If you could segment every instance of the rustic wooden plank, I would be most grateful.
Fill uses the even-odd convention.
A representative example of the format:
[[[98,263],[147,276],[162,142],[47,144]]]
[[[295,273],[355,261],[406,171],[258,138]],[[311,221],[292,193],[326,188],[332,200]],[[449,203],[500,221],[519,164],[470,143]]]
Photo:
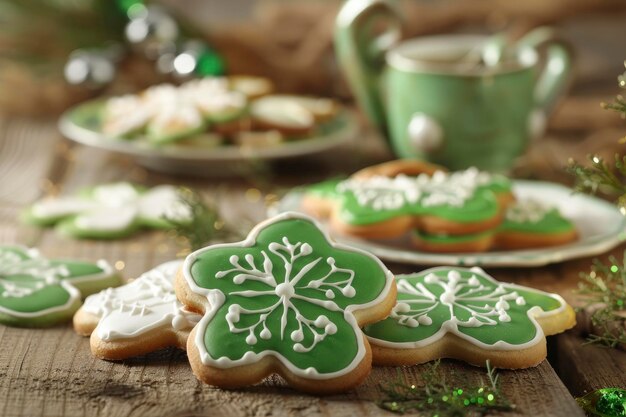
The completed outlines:
[[[0,118],[0,242],[21,242],[28,245],[33,245],[38,239],[40,232],[34,229],[21,231],[15,226],[20,212],[24,205],[31,202],[41,195],[41,190],[49,186],[48,176],[54,164],[54,156],[58,150],[59,137],[54,128],[52,122],[33,121],[28,119],[10,119]]]
[[[10,206],[23,205],[30,202],[39,196],[53,160],[52,156],[55,152],[59,142],[59,138],[52,122],[35,122],[29,119],[22,119],[12,120],[0,119],[0,201],[2,206]]]
[[[381,414],[375,402],[383,399],[380,382],[397,380],[398,375],[407,382],[420,384],[421,373],[426,365],[400,368],[388,367],[375,368],[363,385],[350,393],[320,398],[298,393],[286,387],[280,377],[271,377],[260,385],[243,390],[221,390],[198,382],[192,374],[183,352],[172,349],[117,363],[98,360],[90,356],[88,339],[75,335],[68,325],[45,330],[2,328],[0,335],[4,345],[14,347],[0,352],[0,378],[0,397],[6,400],[2,414],[7,417],[41,415],[129,415],[169,416],[186,414],[222,416],[231,415],[327,415],[340,416]],[[577,416],[582,414],[548,363],[545,362],[536,368],[518,371],[500,371],[504,393],[517,405],[517,412],[522,415],[534,415]],[[440,368],[441,372],[451,384],[464,385],[474,383],[485,377],[484,370],[453,361],[443,361]]]
[[[554,365],[568,389],[576,396],[580,396],[597,389],[611,387],[626,388],[626,352],[600,346],[584,344],[585,340],[581,335],[571,332],[556,337],[556,345],[558,353]]]
[[[586,345],[586,335],[581,333],[582,327],[575,330],[555,337],[554,346],[556,354],[552,363],[571,393],[575,396],[580,396],[597,389],[609,387],[626,387],[626,352],[597,345]],[[566,277],[570,282],[569,286],[570,290],[564,294],[570,303],[579,307],[583,305],[583,301],[574,291],[579,280],[578,276],[579,272],[589,272],[592,258],[588,258],[566,263],[563,268],[566,272]],[[622,259],[626,245],[622,245],[608,253],[598,257],[601,261],[608,263],[609,256],[614,256],[618,259]]]

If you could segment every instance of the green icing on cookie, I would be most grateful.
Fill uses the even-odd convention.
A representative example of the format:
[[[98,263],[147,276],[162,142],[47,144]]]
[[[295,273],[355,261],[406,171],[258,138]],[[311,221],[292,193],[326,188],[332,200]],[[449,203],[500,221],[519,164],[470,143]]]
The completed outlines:
[[[309,378],[330,378],[349,371],[361,361],[365,352],[361,332],[352,311],[372,306],[384,299],[393,283],[391,275],[377,258],[364,252],[330,243],[327,237],[310,218],[293,213],[287,213],[256,226],[245,242],[237,244],[215,245],[196,252],[188,257],[183,268],[188,283],[194,292],[209,295],[211,308],[199,325],[197,343],[204,364],[224,368],[253,363],[268,355],[277,357],[290,371]]]
[[[364,331],[373,344],[400,349],[418,348],[432,344],[448,333],[454,334],[481,348],[510,350],[523,349],[539,342],[544,336],[542,329],[533,318],[560,312],[566,308],[566,304],[560,296],[521,286],[498,282],[479,268],[472,269],[439,267],[430,269],[416,274],[397,276],[398,301],[390,316],[385,320],[365,327]]]
[[[340,193],[338,193],[336,188],[338,184],[343,181],[340,179],[332,179],[311,185],[306,188],[306,193],[315,196],[322,198],[340,198]]]
[[[92,263],[78,261],[50,260],[43,258],[35,250],[12,246],[0,246],[0,321],[9,324],[32,326],[47,324],[66,318],[80,306],[81,291],[86,295],[112,285],[119,285],[119,279],[113,272],[110,266],[104,262]],[[56,320],[50,321],[51,316]]]
[[[431,215],[456,222],[467,223],[491,219],[499,213],[497,194],[510,192],[511,186],[509,180],[500,176],[493,176],[473,168],[449,174],[437,171],[432,177],[425,174],[415,177],[400,175],[393,178],[379,176],[366,179],[350,179],[342,181],[328,181],[309,187],[306,192],[314,196],[337,200],[341,207],[339,213],[341,219],[348,224],[357,225],[366,225],[385,221],[402,215]]]
[[[442,234],[442,235],[427,234],[415,229],[413,233],[421,240],[432,243],[446,244],[450,244],[474,241],[499,232],[516,232],[538,234],[548,234],[563,233],[571,231],[575,229],[574,223],[562,216],[558,209],[545,207],[532,200],[522,200],[514,203],[507,211],[504,221],[495,230],[476,234],[456,235],[455,236]]]
[[[571,231],[575,229],[574,223],[562,216],[558,209],[551,207],[546,207],[534,200],[522,200],[517,202],[507,210],[505,219],[498,229],[501,231],[507,231],[537,233],[562,233]]]
[[[460,235],[430,234],[423,233],[417,230],[412,231],[420,240],[431,243],[440,244],[450,244],[470,242],[474,241],[493,235],[493,232],[485,232],[473,234]]]

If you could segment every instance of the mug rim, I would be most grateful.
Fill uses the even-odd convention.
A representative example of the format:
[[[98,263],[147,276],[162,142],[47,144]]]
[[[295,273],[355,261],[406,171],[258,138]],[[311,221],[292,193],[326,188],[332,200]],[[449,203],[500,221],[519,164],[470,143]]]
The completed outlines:
[[[512,73],[526,70],[535,66],[538,61],[538,54],[534,48],[527,46],[515,49],[515,62],[514,66],[486,67],[470,69],[455,67],[449,64],[438,64],[414,57],[407,56],[407,54],[418,49],[441,45],[445,43],[454,45],[458,47],[460,43],[467,46],[480,44],[491,37],[487,35],[465,34],[447,34],[421,37],[405,40],[392,47],[385,55],[387,65],[397,70],[405,72],[426,73],[440,75],[452,75],[462,77],[476,77]]]

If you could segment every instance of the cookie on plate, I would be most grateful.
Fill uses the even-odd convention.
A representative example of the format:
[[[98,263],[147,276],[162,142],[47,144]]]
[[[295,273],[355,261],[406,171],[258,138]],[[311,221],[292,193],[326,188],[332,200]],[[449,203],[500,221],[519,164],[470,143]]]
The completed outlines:
[[[115,288],[109,288],[87,297],[84,304],[76,313],[73,320],[75,332],[90,337],[90,344],[93,355],[101,359],[118,360],[149,353],[168,346],[173,346],[185,349],[189,333],[201,317],[185,308],[176,298],[173,283],[183,261],[171,261],[158,266],[125,285]]]
[[[449,172],[445,167],[424,161],[412,159],[399,159],[378,164],[364,168],[351,175],[351,178],[360,179],[365,179],[378,176],[389,177],[395,177],[399,175],[413,176],[417,176],[421,174],[433,175],[436,171]]]
[[[187,257],[176,282],[176,292],[179,299],[191,309],[203,312],[203,317],[188,338],[187,352],[194,374],[204,382],[224,388],[232,388],[251,385],[274,373],[280,374],[294,388],[313,393],[331,393],[345,391],[357,385],[369,374],[371,367],[370,346],[359,327],[386,318],[395,302],[395,283],[391,274],[378,259],[366,252],[333,242],[312,218],[296,213],[285,213],[258,224],[242,242],[209,246],[193,253]]]
[[[295,96],[273,95],[268,95],[253,101],[250,106],[250,115],[255,129],[264,131],[269,130],[275,130],[286,136],[302,136],[310,134],[315,127],[316,120],[314,114],[308,109],[297,101]]]
[[[161,185],[151,189],[147,189],[124,182],[100,185],[84,190],[76,195],[46,198],[35,203],[22,217],[28,223],[40,226],[49,226],[56,225],[59,231],[70,236],[78,238],[107,239],[114,239],[128,236],[143,228],[171,228],[171,224],[165,217],[181,221],[190,220],[191,216],[190,209],[182,202],[178,188],[170,185]]]
[[[328,181],[307,188],[302,200],[302,209],[319,217],[329,217],[332,228],[338,232],[359,237],[374,239],[400,237],[415,229],[430,234],[464,235],[495,229],[502,221],[505,209],[511,198],[511,185],[509,180],[501,176],[493,175],[472,168],[451,173],[436,171],[431,175],[424,173],[417,176],[397,175],[392,177],[379,175],[354,177],[341,181]]]
[[[545,247],[561,245],[575,241],[578,237],[578,233],[573,222],[562,215],[558,208],[547,205],[532,199],[521,199],[508,208],[503,223],[499,226],[495,243],[496,247],[503,249],[521,249]]]
[[[274,86],[271,80],[265,77],[246,75],[233,75],[227,77],[230,89],[242,93],[250,100],[254,100],[272,93],[274,90]]]
[[[437,235],[428,234],[418,231],[412,233],[412,241],[415,247],[423,251],[443,253],[474,252],[483,252],[491,249],[510,250],[541,248],[566,244],[577,239],[577,233],[575,225],[561,214],[557,208],[548,206],[531,199],[525,199],[516,201],[507,208],[505,219],[496,230],[473,234],[452,236],[443,234]]]
[[[53,325],[70,319],[74,313],[80,306],[82,297],[108,287],[119,285],[122,280],[105,260],[94,263],[74,260],[49,260],[41,256],[37,250],[16,246],[0,246],[0,323],[8,325],[24,327],[43,327]]]
[[[575,326],[575,312],[560,296],[523,286],[498,282],[479,268],[439,267],[408,275],[396,276],[398,290],[397,303],[389,317],[383,321],[366,326],[364,330],[372,346],[374,363],[381,365],[413,365],[441,358],[455,358],[480,367],[487,361],[498,368],[515,369],[534,367],[546,358],[546,336],[557,334]]]

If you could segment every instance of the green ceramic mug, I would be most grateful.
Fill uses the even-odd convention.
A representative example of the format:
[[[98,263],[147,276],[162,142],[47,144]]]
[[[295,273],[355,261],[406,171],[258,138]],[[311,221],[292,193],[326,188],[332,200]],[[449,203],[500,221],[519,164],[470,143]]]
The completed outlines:
[[[347,0],[337,18],[335,33],[335,47],[339,61],[357,101],[371,120],[386,133],[397,157],[426,159],[455,170],[473,166],[492,171],[507,172],[533,138],[544,133],[546,119],[558,98],[566,91],[571,67],[571,56],[568,48],[553,38],[551,29],[543,28],[533,31],[516,44],[505,49],[506,56],[494,65],[487,65],[483,58],[494,37],[468,35],[450,35],[419,38],[398,43],[400,36],[400,18],[390,2],[382,0]],[[539,59],[538,46],[545,50],[544,60]],[[478,62],[471,57],[480,53]]]

